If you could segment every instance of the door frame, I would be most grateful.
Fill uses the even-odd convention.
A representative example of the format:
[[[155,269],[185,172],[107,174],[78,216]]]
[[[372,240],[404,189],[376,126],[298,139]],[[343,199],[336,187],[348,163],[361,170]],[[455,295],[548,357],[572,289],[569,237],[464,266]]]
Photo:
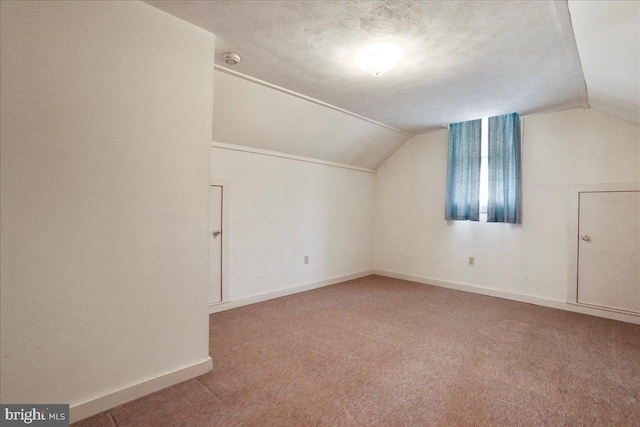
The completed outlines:
[[[222,238],[221,283],[222,290],[221,301],[209,303],[209,312],[212,314],[215,307],[229,302],[229,251],[230,229],[230,218],[229,214],[230,208],[230,183],[229,179],[221,177],[211,177],[210,186],[217,186],[222,187],[222,233],[220,237]],[[209,225],[208,232],[213,229],[211,214],[209,215]],[[212,265],[209,265],[209,280],[213,274]],[[211,197],[211,191],[209,191],[209,197]],[[209,206],[212,205],[210,200]]]
[[[640,182],[628,182],[624,183],[583,184],[569,185],[569,195],[568,228],[567,234],[568,240],[568,271],[567,294],[567,303],[584,307],[636,316],[637,314],[627,311],[604,307],[590,305],[578,302],[578,260],[579,252],[578,248],[579,242],[579,201],[580,193],[605,192],[640,191]]]

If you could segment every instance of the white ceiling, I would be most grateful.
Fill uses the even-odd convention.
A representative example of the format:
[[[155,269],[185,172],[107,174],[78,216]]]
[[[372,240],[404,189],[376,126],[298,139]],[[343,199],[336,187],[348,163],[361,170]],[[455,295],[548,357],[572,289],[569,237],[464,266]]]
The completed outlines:
[[[589,102],[592,107],[633,124],[640,125],[640,2],[636,1],[569,1],[569,7],[577,44],[587,85]]]
[[[393,130],[271,88],[221,71],[215,71],[214,107],[213,114],[213,141],[245,146],[352,165],[372,169],[376,169],[381,164],[407,140],[409,136]]]
[[[566,2],[540,1],[363,1],[359,2],[325,1],[226,1],[220,2],[148,1],[151,5],[216,34],[216,63],[222,65],[220,54],[232,50],[242,55],[242,61],[233,70],[297,92],[413,134],[429,131],[444,124],[515,111],[523,115],[546,111],[554,111],[587,106],[584,81]],[[359,49],[378,41],[394,42],[404,49],[404,58],[395,69],[380,77],[373,77],[355,66],[352,61]]]

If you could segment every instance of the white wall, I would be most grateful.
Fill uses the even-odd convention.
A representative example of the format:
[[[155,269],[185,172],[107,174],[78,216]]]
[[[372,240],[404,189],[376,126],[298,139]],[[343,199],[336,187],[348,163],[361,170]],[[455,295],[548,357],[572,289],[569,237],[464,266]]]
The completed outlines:
[[[73,406],[179,369],[208,362],[207,247],[209,166],[212,117],[214,37],[210,34],[141,2],[1,2],[1,195],[2,199],[1,246],[1,400],[5,403],[69,403]]]
[[[357,273],[369,273],[372,268],[374,174],[372,173],[301,161],[212,147],[212,176],[226,178],[230,181],[229,244],[229,295],[232,302],[263,294],[272,297],[280,291]],[[308,266],[303,263],[305,255],[310,257]]]
[[[374,265],[376,269],[424,278],[471,285],[502,291],[564,301],[567,293],[567,271],[568,185],[573,184],[639,181],[640,177],[639,163],[640,135],[638,127],[593,110],[573,110],[564,112],[525,118],[523,140],[523,222],[521,226],[503,224],[444,221],[444,208],[448,135],[446,130],[413,137],[379,168],[376,177],[375,210],[375,246]],[[468,266],[468,256],[475,256],[475,266]]]

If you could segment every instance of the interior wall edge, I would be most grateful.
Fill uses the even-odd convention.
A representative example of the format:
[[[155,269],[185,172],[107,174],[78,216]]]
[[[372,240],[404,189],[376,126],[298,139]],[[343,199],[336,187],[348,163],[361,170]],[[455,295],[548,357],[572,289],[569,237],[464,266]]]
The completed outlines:
[[[290,295],[315,289],[332,285],[346,281],[365,277],[374,274],[374,270],[370,269],[354,273],[338,276],[331,278],[286,288],[276,290],[240,298],[221,303],[210,304],[209,309],[210,314],[216,313],[248,305],[273,299]]]
[[[591,106],[588,108],[599,112],[609,117],[640,128],[640,118],[636,117],[637,118],[632,118],[618,111],[613,111],[609,109],[605,109],[598,106]]]
[[[560,300],[545,298],[519,293],[477,286],[475,285],[451,282],[444,280],[424,277],[392,271],[374,269],[374,274],[382,276],[415,282],[423,284],[457,290],[515,301],[568,311],[636,324],[640,324],[640,316],[576,305]]]
[[[214,65],[214,69],[221,72],[276,90],[283,93],[320,105],[351,116],[373,124],[393,131],[408,136],[412,136],[414,135],[391,126],[360,115],[333,105],[308,96],[256,78],[247,75],[218,65]]]
[[[582,64],[580,57],[572,24],[568,3],[567,1],[555,1],[553,2],[560,29],[563,34],[567,55],[569,56],[575,75],[575,79],[579,81],[580,91],[580,102],[584,110],[590,108],[588,97],[588,89],[584,75]]]
[[[82,403],[70,406],[70,424],[92,416],[120,405],[171,386],[196,377],[209,372],[212,368],[212,360],[210,356],[208,359],[180,369],[144,381]]]
[[[236,151],[266,156],[275,157],[291,160],[317,164],[327,166],[340,168],[375,174],[377,170],[340,163],[300,156],[290,154],[276,151],[260,149],[241,145],[218,142],[214,141],[210,146],[213,148]]]

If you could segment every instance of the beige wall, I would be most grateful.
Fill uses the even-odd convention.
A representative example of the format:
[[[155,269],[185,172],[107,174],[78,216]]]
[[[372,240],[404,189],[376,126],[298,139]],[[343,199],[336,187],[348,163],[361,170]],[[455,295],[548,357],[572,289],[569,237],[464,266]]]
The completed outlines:
[[[1,258],[1,402],[80,403],[208,360],[207,274],[207,206],[212,115],[214,37],[210,34],[141,2],[2,2],[1,11]]]
[[[372,268],[372,247],[374,177],[373,173],[252,153],[216,148],[212,148],[212,176],[228,178],[230,195],[229,272],[229,294],[231,303],[259,295],[273,297],[288,289],[362,272],[369,273]],[[304,264],[304,256],[309,256],[309,264]]]
[[[569,184],[631,182],[640,180],[639,162],[640,134],[638,127],[593,110],[574,110],[564,112],[524,118],[523,151],[523,222],[521,226],[503,224],[444,221],[444,200],[447,160],[447,130],[413,137],[378,169],[376,176],[374,265],[376,269],[424,278],[463,284],[548,299],[565,301],[567,292],[567,268],[568,188]],[[468,265],[468,256],[475,256],[475,266]]]

